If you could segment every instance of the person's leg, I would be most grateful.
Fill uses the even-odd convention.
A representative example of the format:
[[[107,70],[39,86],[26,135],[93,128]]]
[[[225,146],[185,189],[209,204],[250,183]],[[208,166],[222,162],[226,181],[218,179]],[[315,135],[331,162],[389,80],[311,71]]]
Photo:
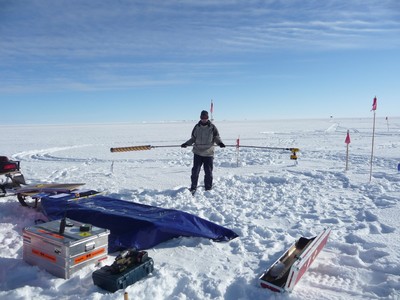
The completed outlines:
[[[210,190],[212,189],[213,179],[213,157],[203,157],[204,169],[205,175],[204,179],[205,187],[206,190]]]
[[[200,170],[203,163],[202,161],[202,157],[196,154],[194,154],[192,171],[191,178],[191,190],[195,190],[197,187]]]

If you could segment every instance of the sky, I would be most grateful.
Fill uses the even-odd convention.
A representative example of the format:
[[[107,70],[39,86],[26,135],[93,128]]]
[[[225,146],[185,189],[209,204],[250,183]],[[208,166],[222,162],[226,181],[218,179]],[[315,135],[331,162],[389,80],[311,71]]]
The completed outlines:
[[[304,1],[291,0],[257,1],[221,0],[217,1],[201,0],[184,1],[88,0],[0,0],[0,125],[19,124],[138,122],[197,120],[202,109],[208,110],[213,99],[215,120],[238,120],[349,117],[370,117],[373,97],[378,97],[378,116],[400,116],[400,2],[396,0]]]

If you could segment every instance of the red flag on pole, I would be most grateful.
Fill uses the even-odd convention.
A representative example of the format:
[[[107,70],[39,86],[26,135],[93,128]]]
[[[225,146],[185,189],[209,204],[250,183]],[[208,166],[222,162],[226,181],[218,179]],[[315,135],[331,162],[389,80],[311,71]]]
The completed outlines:
[[[377,100],[376,95],[373,100],[372,111],[374,111],[373,127],[372,140],[371,160],[370,163],[370,183],[372,179],[372,170],[373,158],[374,142],[375,126],[376,114],[377,104]]]
[[[211,113],[213,113],[213,100],[211,100],[210,114]]]
[[[347,130],[347,135],[345,141],[346,145],[347,143],[346,150],[346,171],[348,170],[348,166],[349,152],[350,137],[349,130]]]
[[[240,145],[240,141],[239,137],[236,141],[236,146],[238,149]]]
[[[372,110],[375,111],[377,108],[377,99],[375,96],[373,100]]]
[[[350,138],[349,131],[348,129],[347,134],[345,141],[346,144],[350,144],[351,143]]]

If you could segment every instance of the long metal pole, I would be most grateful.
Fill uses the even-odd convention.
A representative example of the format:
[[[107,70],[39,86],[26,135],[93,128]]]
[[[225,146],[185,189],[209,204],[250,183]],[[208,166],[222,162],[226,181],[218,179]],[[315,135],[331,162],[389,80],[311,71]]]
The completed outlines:
[[[373,129],[372,140],[371,160],[370,161],[370,176],[369,180],[371,183],[372,177],[372,170],[373,158],[374,142],[375,126],[375,120],[376,112],[374,109]]]
[[[297,148],[289,148],[277,147],[259,146],[252,146],[240,145],[240,148],[255,148],[262,149],[279,150],[297,151],[299,151],[299,149]],[[237,147],[237,145],[226,145],[226,147]]]
[[[150,150],[153,148],[160,148],[181,147],[181,145],[167,145],[161,146],[143,145],[139,145],[141,146],[136,146],[118,147],[110,148],[110,151],[113,152],[120,152],[137,151]]]
[[[166,148],[177,147],[181,147],[181,145],[163,145],[159,146],[145,145],[140,145],[138,146],[117,147],[111,148],[110,149],[111,152],[119,152],[136,151],[149,150],[153,148]],[[239,147],[246,148],[271,149],[269,150],[283,150],[294,151],[296,152],[300,150],[297,148],[288,148],[276,147],[256,146],[244,146],[240,145]],[[238,146],[236,145],[226,145],[226,147],[234,147],[238,148]]]

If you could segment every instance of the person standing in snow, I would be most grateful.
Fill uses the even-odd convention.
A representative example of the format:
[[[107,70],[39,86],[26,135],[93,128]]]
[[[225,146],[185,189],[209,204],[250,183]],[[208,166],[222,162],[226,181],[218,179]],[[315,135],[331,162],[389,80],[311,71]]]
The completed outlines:
[[[190,191],[194,193],[197,187],[199,175],[202,165],[205,173],[204,182],[205,186],[205,190],[211,190],[213,182],[213,172],[214,146],[215,144],[224,149],[225,146],[221,139],[217,127],[209,121],[208,111],[203,110],[200,116],[200,120],[194,127],[190,139],[181,145],[182,148],[193,145],[193,154],[194,152],[193,167],[191,173],[191,184]]]

